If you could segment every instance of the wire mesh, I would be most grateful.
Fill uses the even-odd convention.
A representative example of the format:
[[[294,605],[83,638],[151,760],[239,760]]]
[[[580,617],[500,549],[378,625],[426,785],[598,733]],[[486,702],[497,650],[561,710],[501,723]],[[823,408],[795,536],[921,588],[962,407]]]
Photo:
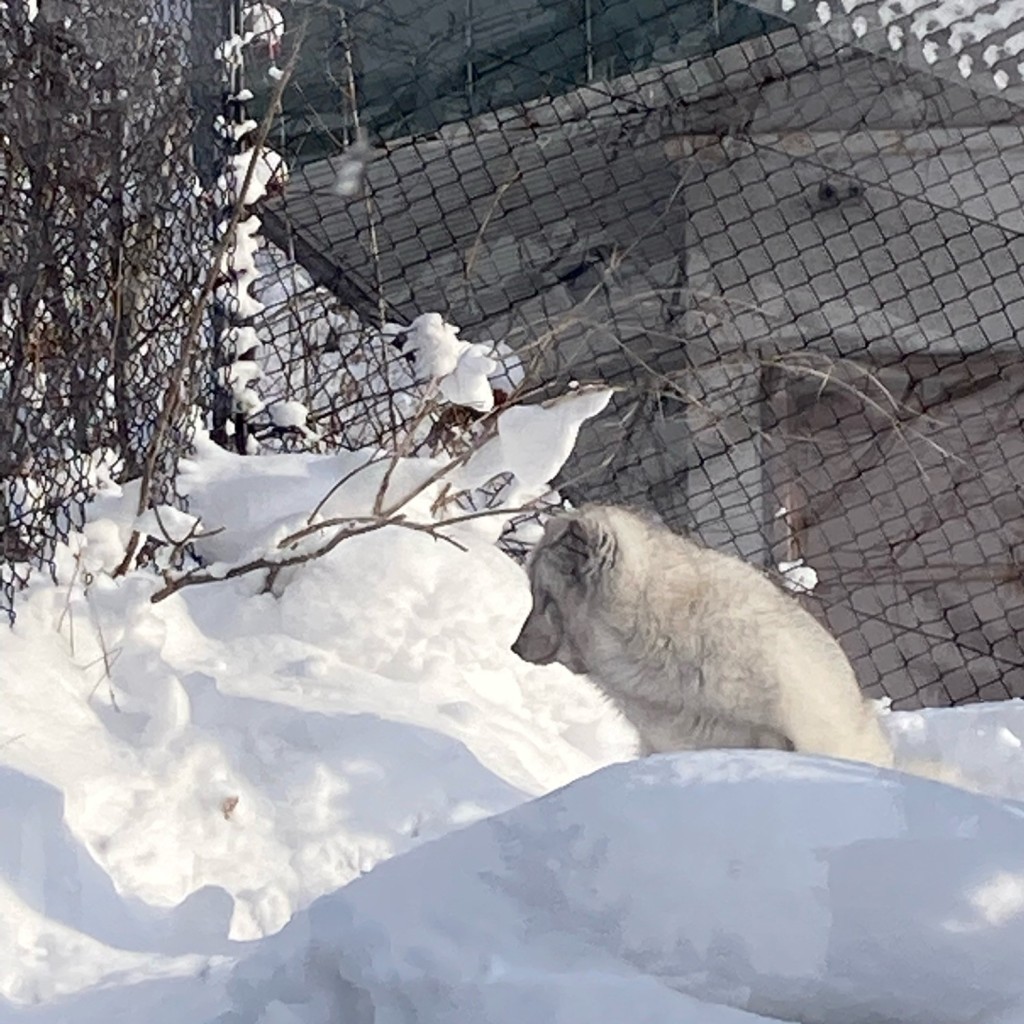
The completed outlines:
[[[82,521],[84,506],[102,476],[147,480],[154,500],[165,500],[173,490],[176,460],[186,434],[195,374],[175,375],[182,360],[186,319],[203,270],[205,221],[198,214],[191,168],[192,123],[188,99],[188,11],[168,3],[158,5],[136,0],[113,6],[52,2],[40,13],[32,3],[0,5],[0,305],[3,345],[0,351],[0,609],[13,616],[15,594],[35,567],[52,567],[56,545]]]
[[[868,692],[905,707],[1024,695],[1020,540],[1022,249],[1018,165],[1023,157],[1019,90],[994,71],[965,77],[939,22],[918,32],[895,8],[889,19],[912,44],[896,50],[875,2],[831,11],[810,3],[573,2],[390,2],[281,6],[290,26],[308,15],[311,27],[274,136],[292,164],[290,184],[264,210],[265,230],[290,268],[302,264],[301,295],[321,294],[338,331],[378,329],[436,309],[471,341],[501,340],[524,361],[530,384],[555,393],[572,380],[613,382],[621,387],[606,415],[587,426],[557,491],[570,501],[613,500],[652,509],[674,527],[765,566],[803,601],[840,639]],[[269,325],[261,335],[274,359],[299,365],[307,380],[275,375],[280,394],[315,405],[314,421],[353,423],[343,387],[325,386],[316,361],[344,348],[317,317],[315,330],[300,329],[290,306],[291,326]],[[360,189],[348,188],[354,150],[364,138],[370,149]]]
[[[1021,475],[1022,226],[1017,167],[1024,163],[1020,78],[1007,19],[983,23],[939,0],[910,10],[877,0],[835,6],[803,0],[580,0],[570,3],[541,0],[302,0],[279,4],[197,1],[190,10],[193,155],[208,184],[219,172],[204,130],[219,73],[194,43],[239,29],[247,49],[227,88],[235,148],[242,153],[295,56],[267,142],[285,158],[289,176],[271,174],[258,213],[268,244],[254,256],[250,304],[220,303],[219,396],[232,391],[227,369],[244,355],[261,370],[240,425],[255,441],[241,445],[206,394],[223,442],[250,450],[387,447],[415,408],[424,384],[407,340],[419,315],[436,312],[503,363],[495,396],[525,386],[545,396],[578,382],[607,381],[619,388],[605,414],[587,425],[548,502],[608,500],[650,508],[674,527],[765,567],[839,637],[867,692],[906,707],[1024,696]],[[418,436],[422,450],[457,444],[475,421],[471,408],[444,406]]]

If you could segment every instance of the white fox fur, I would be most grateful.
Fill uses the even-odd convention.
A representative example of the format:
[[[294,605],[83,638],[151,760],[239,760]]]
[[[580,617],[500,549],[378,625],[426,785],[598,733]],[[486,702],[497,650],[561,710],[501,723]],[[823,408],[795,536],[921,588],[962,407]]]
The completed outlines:
[[[551,519],[528,565],[534,605],[512,649],[526,660],[540,665],[557,661],[589,677],[639,732],[641,754],[709,747],[773,747],[893,766],[893,752],[872,705],[863,697],[851,665],[837,642],[796,600],[742,560],[704,547],[617,506],[593,506]],[[921,774],[936,776],[944,770],[922,766]]]

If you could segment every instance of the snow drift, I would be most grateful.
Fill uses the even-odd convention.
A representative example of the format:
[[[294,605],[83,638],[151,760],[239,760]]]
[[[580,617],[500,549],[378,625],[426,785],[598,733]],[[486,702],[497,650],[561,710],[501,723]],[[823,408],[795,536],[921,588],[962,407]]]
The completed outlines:
[[[277,960],[259,957],[238,971],[234,985],[243,1014],[285,990],[284,978],[304,997],[292,1010],[310,1024],[342,1019],[351,1024],[478,1021],[505,1024],[534,1020],[571,1024],[602,1020],[740,1021],[749,1013],[812,1024],[865,1024],[870,1021],[943,1024],[1024,1018],[1024,809],[892,772],[799,755],[715,751],[658,757],[608,768],[563,790],[393,860],[302,914],[279,937],[287,969],[276,975]],[[707,1003],[747,1012],[715,1014]]]
[[[23,596],[15,629],[0,632],[0,1022],[287,1024],[627,1020],[733,1024],[752,1019],[1003,1024],[1024,1018],[1021,983],[1024,825],[1017,804],[866,767],[790,756],[710,753],[631,763],[635,738],[586,681],[559,668],[526,666],[508,650],[531,601],[522,570],[493,547],[496,525],[487,520],[450,531],[464,549],[400,525],[346,541],[325,557],[281,574],[269,593],[260,574],[192,587],[152,605],[158,579],[145,572],[110,578],[133,526],[133,497],[104,479],[87,527],[61,555],[58,584],[37,577]],[[182,479],[207,537],[199,543],[213,564],[234,565],[306,521],[317,501],[364,456],[279,456],[246,460],[203,445]],[[989,793],[1024,798],[1024,703],[885,715],[901,755],[944,759]],[[324,515],[364,515],[381,478],[369,469],[336,495]],[[393,475],[392,487],[415,486],[431,474],[430,464],[408,463]],[[427,488],[409,507],[425,518],[436,496]]]

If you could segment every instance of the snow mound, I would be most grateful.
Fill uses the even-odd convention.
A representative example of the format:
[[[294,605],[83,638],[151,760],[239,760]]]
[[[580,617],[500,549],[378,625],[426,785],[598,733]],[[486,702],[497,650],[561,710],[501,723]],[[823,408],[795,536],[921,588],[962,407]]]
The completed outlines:
[[[1024,1018],[1024,808],[904,775],[838,761],[772,752],[701,752],[609,767],[562,790],[391,861],[300,915],[277,940],[277,947],[240,966],[232,986],[242,1014],[289,991],[305,993],[290,1011],[303,1023],[450,1022],[589,1024],[595,1019],[690,1022],[749,1020],[748,1014],[814,1024],[866,1024],[870,1021],[939,1024]]]
[[[636,738],[587,681],[556,666],[527,666],[509,651],[531,601],[524,571],[495,548],[496,519],[452,528],[461,548],[400,524],[346,540],[322,559],[279,573],[271,588],[261,574],[185,588],[154,605],[159,577],[146,571],[110,578],[131,529],[194,535],[205,557],[224,566],[246,561],[310,518],[366,516],[378,492],[416,496],[404,506],[414,524],[429,522],[439,492],[433,460],[403,460],[390,475],[367,455],[237,457],[201,441],[180,479],[190,498],[188,518],[168,510],[136,518],[137,490],[105,480],[84,528],[59,555],[58,584],[38,576],[20,597],[17,625],[0,633],[0,1024],[135,1024],[361,1024],[627,1021],[733,1024],[764,1018],[851,1024],[1024,1020],[1019,963],[1024,943],[1024,827],[1018,805],[871,768],[781,754],[710,753],[630,763]],[[884,715],[899,756],[951,763],[979,790],[1024,798],[1024,702]],[[573,423],[606,396],[579,393],[557,412]]]
[[[393,527],[345,542],[327,557],[282,575],[274,595],[257,575],[187,589],[153,605],[159,578],[149,573],[110,578],[133,524],[135,492],[111,487],[93,504],[92,520],[62,557],[60,585],[39,577],[22,597],[16,628],[0,632],[4,708],[0,720],[0,769],[12,772],[0,805],[0,874],[0,913],[11,927],[0,930],[0,995],[21,1004],[54,998],[92,984],[120,963],[110,949],[151,956],[214,953],[279,930],[297,910],[405,849],[541,794],[632,752],[634,736],[584,680],[520,662],[509,649],[531,601],[521,568],[466,526],[458,533],[465,551],[423,533]],[[249,460],[204,445],[181,477],[204,533],[197,544],[211,560],[242,561],[305,518],[331,487],[368,456],[273,456]],[[324,515],[366,515],[383,477],[383,464],[354,479],[324,506]],[[188,929],[181,905],[202,895],[216,906],[203,927]],[[399,466],[391,478],[394,489],[415,488],[433,466],[425,462]],[[429,494],[409,509],[428,517]]]

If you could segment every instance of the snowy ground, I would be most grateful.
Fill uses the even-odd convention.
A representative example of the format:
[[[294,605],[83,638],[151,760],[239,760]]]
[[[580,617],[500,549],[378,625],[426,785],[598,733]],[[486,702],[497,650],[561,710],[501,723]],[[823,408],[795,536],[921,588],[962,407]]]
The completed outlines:
[[[1024,794],[1024,702],[886,716],[901,752],[955,763],[989,797],[866,767],[779,754],[703,753],[632,762],[633,738],[585,682],[559,668],[526,666],[508,650],[530,603],[522,570],[493,547],[491,530],[467,525],[457,535],[469,551],[396,527],[344,542],[327,558],[281,575],[272,595],[254,577],[193,587],[152,605],[155,577],[141,572],[115,583],[101,571],[115,562],[131,520],[115,488],[96,501],[92,523],[65,555],[60,585],[39,578],[20,602],[16,629],[0,632],[0,1021],[151,1024],[369,1024],[627,1021],[732,1024],[759,1019],[856,1024],[1005,1024],[1024,1017]],[[245,460],[206,447],[184,479],[206,528],[227,527],[204,544],[208,558],[231,563],[295,524],[351,465],[352,456],[274,456]],[[335,514],[364,511],[370,472],[334,499]]]

